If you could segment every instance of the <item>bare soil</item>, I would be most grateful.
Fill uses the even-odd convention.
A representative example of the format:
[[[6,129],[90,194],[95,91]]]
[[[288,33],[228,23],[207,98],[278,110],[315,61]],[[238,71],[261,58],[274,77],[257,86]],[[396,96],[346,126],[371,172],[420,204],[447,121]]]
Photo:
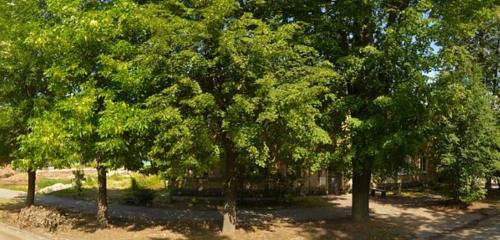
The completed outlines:
[[[59,225],[55,231],[49,231],[46,227],[25,226],[15,219],[22,206],[19,202],[4,202],[0,207],[0,215],[3,222],[26,229],[32,232],[48,235],[53,239],[81,240],[141,239],[148,240],[171,239],[228,239],[219,235],[220,227],[216,222],[191,222],[187,221],[165,222],[143,221],[139,219],[135,221],[120,219],[112,219],[110,227],[106,228],[101,228],[95,224],[94,216],[58,210],[65,220],[63,225]],[[412,235],[388,227],[387,222],[377,219],[364,223],[355,223],[346,218],[342,218],[334,221],[313,221],[299,222],[280,220],[263,221],[259,224],[243,225],[236,232],[234,239],[291,239],[295,240],[304,239],[410,239]]]
[[[274,207],[268,211],[263,207],[248,207],[244,209],[245,213],[240,215],[240,225],[233,239],[284,239],[288,240],[311,239],[469,239],[472,233],[478,236],[484,235],[485,239],[493,239],[498,235],[498,221],[493,221],[500,216],[500,193],[491,193],[489,200],[475,203],[467,209],[461,209],[459,205],[437,195],[426,193],[409,193],[402,196],[374,197],[370,199],[371,220],[366,222],[354,222],[349,219],[351,200],[351,195],[303,198],[307,206],[294,206]],[[47,234],[53,239],[84,240],[145,239],[149,240],[172,239],[226,239],[219,235],[221,221],[190,221],[186,219],[172,221],[150,220],[143,218],[112,218],[110,227],[104,228],[97,226],[93,215],[71,211],[66,208],[57,207],[48,211],[58,215],[63,220],[54,230],[44,227],[22,224],[29,219],[17,221],[22,207],[22,199],[17,198],[9,200],[0,200],[0,221],[16,226],[23,226],[31,232]],[[49,173],[39,173],[39,178],[72,177],[72,173]],[[5,179],[9,181],[26,181],[24,174],[17,174]],[[332,214],[327,220],[306,220],[326,214]],[[335,210],[322,213],[321,209]],[[197,210],[193,208],[192,213],[196,214]],[[479,225],[481,232],[476,231]],[[136,208],[141,213],[146,212]]]
[[[470,232],[470,228],[480,224],[483,220],[498,218],[498,200],[474,203],[468,210],[462,210],[456,205],[450,204],[442,199],[431,196],[427,198],[421,197],[417,199],[405,197],[372,198],[371,205],[372,217],[370,221],[364,222],[353,222],[347,217],[350,199],[348,195],[331,197],[325,199],[335,207],[346,211],[340,212],[341,216],[328,220],[306,221],[298,221],[291,219],[261,216],[243,220],[233,239],[291,239],[295,240],[304,239],[435,239],[446,238],[458,232]],[[109,228],[101,228],[97,226],[93,215],[72,212],[62,209],[57,209],[57,213],[61,215],[66,221],[51,232],[46,228],[27,226],[28,230],[39,233],[50,234],[51,238],[72,240],[81,239],[98,239],[103,240],[110,239],[146,239],[150,240],[169,239],[225,239],[219,235],[220,228],[219,223],[214,221],[194,222],[186,220],[180,221],[149,221],[140,218],[134,219],[113,218]],[[0,221],[19,226],[23,226],[16,220],[23,204],[18,200],[4,201],[0,205]],[[303,208],[298,209],[290,208],[289,211],[301,211],[297,214],[308,214],[307,209]],[[496,229],[490,226],[489,231],[495,233]],[[316,202],[326,198],[316,198]]]

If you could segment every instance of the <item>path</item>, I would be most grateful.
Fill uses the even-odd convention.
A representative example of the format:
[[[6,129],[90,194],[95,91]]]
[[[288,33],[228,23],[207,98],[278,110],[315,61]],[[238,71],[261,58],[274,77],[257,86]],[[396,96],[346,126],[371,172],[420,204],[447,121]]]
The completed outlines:
[[[184,209],[162,208],[152,208],[111,203],[109,206],[109,214],[111,217],[135,219],[139,218],[151,220],[163,220],[167,221],[178,220],[203,221],[222,221],[222,216],[217,210],[196,210]],[[242,218],[251,220],[256,219],[271,219],[276,218],[291,219],[299,221],[331,219],[340,216],[347,216],[351,210],[346,209],[327,207],[321,208],[299,208],[262,211],[240,210],[238,213]],[[91,201],[78,200],[47,195],[37,195],[35,200],[37,204],[57,207],[90,214],[95,214],[96,210],[95,203]],[[8,199],[24,197],[26,193],[10,190],[0,189],[0,198]]]
[[[397,227],[405,227],[414,234],[415,239],[493,239],[500,235],[500,210],[496,208],[482,208],[475,211],[464,211],[456,209],[450,211],[438,210],[426,207],[421,207],[417,204],[398,204],[375,197],[370,203],[373,218],[392,223],[397,223]],[[252,225],[275,219],[288,219],[296,221],[319,220],[324,220],[344,218],[350,215],[351,195],[329,196],[328,198],[333,207],[303,208],[294,208],[267,210],[239,210],[238,214],[244,223]],[[195,221],[221,221],[222,217],[220,213],[214,210],[200,210],[152,208],[114,204],[109,204],[109,215],[113,217],[133,219],[142,219],[172,221],[184,220]],[[37,203],[92,214],[96,212],[94,202],[43,195],[38,195],[36,199]],[[13,198],[25,196],[22,192],[0,189],[0,198]]]
[[[0,224],[0,239],[5,240],[48,240],[49,238],[39,235],[20,229],[1,223]]]
[[[475,240],[500,240],[500,215],[496,215],[486,216],[480,221],[474,222],[471,226],[460,229],[450,232],[442,237],[441,239],[446,240],[460,239]]]
[[[500,240],[500,221],[495,221],[491,220],[500,218],[500,209],[492,207],[486,207],[479,209],[466,211],[457,209],[451,209],[447,211],[430,208],[421,207],[401,206],[390,204],[385,204],[382,202],[370,202],[371,209],[375,209],[375,217],[392,221],[398,221],[402,226],[406,226],[414,231],[416,239],[495,239]],[[474,236],[474,233],[479,234],[479,236]],[[478,226],[482,226],[481,230]]]

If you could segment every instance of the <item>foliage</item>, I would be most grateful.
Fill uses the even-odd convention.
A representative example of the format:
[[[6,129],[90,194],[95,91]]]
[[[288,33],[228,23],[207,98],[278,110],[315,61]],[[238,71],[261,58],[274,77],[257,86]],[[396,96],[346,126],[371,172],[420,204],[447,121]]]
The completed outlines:
[[[440,31],[435,33],[435,38],[441,47],[438,64],[440,72],[433,87],[433,92],[429,104],[432,110],[431,126],[434,132],[433,150],[436,154],[439,176],[443,182],[445,192],[456,199],[467,203],[484,197],[485,191],[479,183],[481,178],[491,175],[500,159],[500,129],[498,119],[498,66],[499,52],[498,48],[499,14],[500,9],[497,1],[484,1],[480,3],[473,1],[458,1],[451,3],[437,1],[434,8],[433,14],[442,19],[437,27]]]
[[[493,167],[494,162],[499,160],[498,146],[500,142],[498,125],[491,108],[491,99],[483,85],[475,81],[468,83],[462,83],[452,80],[461,78],[443,73],[443,78],[439,81],[433,96],[436,101],[433,118],[436,132],[433,150],[438,158],[438,173],[444,184],[443,191],[455,199],[468,203],[485,197],[485,191],[480,183],[480,179],[485,177],[489,169]],[[442,83],[448,80],[453,82]]]
[[[130,105],[134,98],[127,90],[132,77],[124,78],[124,73],[119,69],[126,69],[133,56],[135,46],[145,34],[141,24],[144,17],[137,9],[135,4],[129,1],[102,3],[96,5],[62,1],[47,1],[46,11],[54,23],[42,32],[40,38],[33,42],[51,56],[51,62],[43,69],[43,76],[49,80],[47,87],[53,95],[52,103],[42,114],[29,120],[30,132],[20,136],[19,148],[16,156],[20,159],[17,164],[23,167],[29,163],[39,167],[49,162],[55,162],[57,166],[67,166],[72,163],[97,161],[109,167],[118,167],[139,168],[141,164],[135,150],[138,144],[130,144],[134,131],[141,127],[139,122],[134,121],[134,110]]]
[[[336,76],[328,62],[320,60],[313,48],[293,43],[294,36],[302,29],[297,23],[275,27],[255,18],[249,13],[238,15],[233,1],[215,1],[211,4],[202,4],[194,6],[182,5],[182,9],[163,8],[153,23],[153,35],[146,50],[143,65],[149,66],[151,74],[144,76],[143,82],[158,90],[148,97],[145,103],[144,122],[149,123],[147,137],[153,139],[148,157],[153,160],[152,164],[169,176],[182,177],[204,172],[216,165],[223,165],[229,154],[233,151],[241,174],[254,174],[271,163],[280,161],[292,164],[314,162],[322,157],[314,151],[319,145],[331,143],[329,135],[316,124],[320,114],[321,96],[327,92],[327,85],[334,81]],[[170,31],[177,34],[163,34]],[[176,15],[168,15],[171,10]]]
[[[500,143],[498,91],[498,41],[500,8],[497,0],[475,1],[471,0],[457,1],[425,0],[325,1],[244,1],[224,0],[202,1],[82,1],[70,0],[14,1],[0,0],[0,162],[7,162],[14,158],[13,166],[32,171],[46,166],[65,167],[76,163],[91,164],[113,168],[141,169],[169,180],[202,175],[215,168],[226,167],[226,172],[236,172],[235,177],[259,176],[286,165],[285,182],[301,175],[306,170],[314,171],[332,165],[339,173],[387,177],[412,168],[404,159],[430,149],[449,194],[459,200],[469,202],[482,197],[484,192],[477,186],[479,179],[499,169]],[[134,185],[134,201],[148,202],[150,195]]]
[[[138,181],[133,177],[129,178],[131,179],[130,191],[124,199],[125,204],[140,205],[142,206],[146,205],[150,205],[152,204],[155,197],[155,191],[146,187],[139,185]]]
[[[78,196],[81,196],[81,194],[83,190],[83,183],[85,180],[85,175],[83,169],[75,169],[77,170],[73,170],[74,179],[73,180],[73,184],[74,184],[76,191],[77,189]]]
[[[0,161],[12,161],[12,153],[16,150],[19,135],[26,134],[29,130],[28,123],[30,118],[38,116],[47,107],[51,96],[47,90],[47,81],[43,73],[47,66],[51,61],[43,47],[38,44],[39,38],[49,22],[44,16],[44,10],[37,2],[29,1],[22,1],[15,3],[8,1],[0,1],[0,77],[1,81],[0,88]],[[39,168],[39,163],[31,166],[26,158],[23,164],[19,164],[26,170],[31,170]]]

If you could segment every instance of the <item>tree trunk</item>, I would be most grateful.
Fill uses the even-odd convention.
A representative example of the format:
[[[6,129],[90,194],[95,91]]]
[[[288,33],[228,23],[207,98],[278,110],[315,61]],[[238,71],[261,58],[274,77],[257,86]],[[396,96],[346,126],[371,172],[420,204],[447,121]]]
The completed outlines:
[[[224,197],[223,220],[222,234],[226,236],[231,236],[235,233],[237,221],[236,210],[236,192],[237,190],[236,185],[237,185],[236,156],[234,150],[229,138],[227,136],[224,138],[225,158],[225,182]]]
[[[107,171],[106,167],[98,163],[97,170],[98,184],[97,205],[97,220],[98,224],[104,227],[108,225],[108,213],[107,192],[107,180],[106,175]]]
[[[370,187],[371,171],[368,169],[364,168],[360,170],[355,170],[353,173],[353,180],[352,203],[352,216],[354,220],[359,221],[364,221],[369,219],[369,195]]]
[[[35,196],[36,178],[36,171],[34,170],[32,171],[28,171],[28,187],[26,201],[26,207],[30,207],[30,206],[34,205],[35,201]]]

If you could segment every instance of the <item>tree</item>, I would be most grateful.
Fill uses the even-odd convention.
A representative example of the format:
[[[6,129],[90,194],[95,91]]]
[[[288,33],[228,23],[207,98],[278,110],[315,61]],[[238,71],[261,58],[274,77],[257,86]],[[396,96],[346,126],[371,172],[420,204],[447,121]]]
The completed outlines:
[[[153,35],[146,45],[143,64],[149,73],[142,81],[153,92],[145,102],[145,122],[150,123],[147,139],[152,139],[149,157],[155,166],[162,170],[166,176],[181,177],[201,173],[214,166],[223,166],[225,179],[224,194],[225,201],[223,210],[224,220],[222,232],[229,235],[235,230],[237,221],[236,214],[237,181],[248,172],[256,171],[275,161],[296,162],[319,161],[322,156],[314,151],[317,147],[331,142],[327,133],[318,126],[320,99],[327,93],[327,86],[335,80],[336,75],[328,62],[321,60],[313,48],[294,43],[294,37],[303,29],[297,24],[275,26],[256,19],[249,13],[242,12],[232,0],[207,2],[160,4],[154,7],[157,12],[152,21],[155,25]]]
[[[454,1],[452,4],[445,1],[436,1],[436,7],[432,14],[442,19],[440,28],[440,32],[436,34],[437,40],[437,44],[444,49],[459,48],[466,50],[468,55],[476,63],[473,71],[481,73],[479,77],[485,88],[493,96],[490,102],[491,107],[498,117],[500,113],[499,102],[499,92],[498,92],[500,73],[500,40],[498,36],[500,32],[500,6],[498,1],[492,0],[479,2],[475,1]],[[489,168],[485,176],[487,189],[491,186],[491,178],[497,169],[492,164]],[[490,128],[492,132],[489,134],[493,136],[498,133],[498,128]],[[496,153],[500,152],[500,148],[497,143],[496,147]]]
[[[13,163],[16,168],[28,169],[29,174],[35,174],[35,170],[46,167],[50,164],[58,168],[70,166],[78,157],[73,150],[77,147],[69,143],[69,136],[68,132],[64,131],[63,124],[60,116],[56,114],[47,112],[39,117],[34,117],[30,119],[28,125],[30,129],[29,133],[22,135],[18,138],[19,149],[15,152],[16,159]],[[28,185],[33,188],[28,190],[27,205],[29,206],[34,204],[34,189],[36,177],[30,175]]]
[[[492,98],[481,81],[481,73],[472,62],[474,58],[465,48],[457,47],[442,50],[443,66],[432,95],[433,115],[432,119],[435,130],[433,145],[433,150],[437,157],[438,174],[443,184],[441,190],[455,200],[466,203],[484,198],[486,192],[483,187],[479,185],[479,179],[484,178],[490,169],[494,168],[494,164],[500,160],[499,150],[500,142],[498,123],[491,107]]]
[[[106,178],[107,169],[121,167],[136,169],[142,166],[141,151],[136,151],[141,145],[134,140],[134,131],[139,131],[143,125],[134,118],[136,112],[132,106],[140,97],[141,92],[135,89],[135,79],[132,68],[136,51],[147,36],[146,17],[133,1],[102,2],[58,1],[54,0],[47,3],[47,13],[56,22],[43,32],[43,36],[37,40],[43,43],[43,48],[51,50],[51,62],[43,73],[53,97],[53,104],[44,111],[41,119],[30,120],[31,132],[21,137],[19,154],[37,163],[49,159],[56,161],[64,159],[95,164],[98,174],[97,219],[102,226],[108,225]]]
[[[335,1],[327,3],[316,1],[295,1],[286,5],[274,3],[248,3],[247,8],[256,10],[261,18],[279,24],[290,22],[305,22],[305,31],[298,40],[306,43],[318,50],[320,57],[334,63],[334,69],[341,74],[341,80],[331,86],[330,92],[337,97],[323,102],[323,106],[332,106],[323,110],[322,125],[334,139],[337,144],[329,147],[330,159],[336,163],[339,155],[343,154],[347,157],[339,162],[351,161],[353,180],[353,198],[352,215],[355,220],[364,220],[368,218],[369,209],[368,195],[372,173],[391,171],[391,175],[405,167],[404,156],[413,154],[419,150],[425,142],[423,127],[427,117],[426,99],[428,90],[426,73],[432,70],[434,54],[431,47],[435,19],[429,17],[428,13],[432,6],[429,1],[396,1]]]
[[[47,79],[44,73],[50,63],[49,52],[44,48],[41,36],[51,20],[46,14],[45,1],[35,2],[25,2],[18,4],[2,0],[0,10],[0,49],[0,97],[0,114],[1,118],[0,129],[0,152],[2,161],[8,162],[20,156],[14,153],[18,145],[19,135],[28,134],[30,130],[28,125],[30,117],[41,117],[43,110],[50,104],[51,94],[48,88]],[[26,202],[27,207],[34,204],[36,170],[48,164],[47,162],[30,159],[17,160],[14,165],[28,171],[28,192]]]

